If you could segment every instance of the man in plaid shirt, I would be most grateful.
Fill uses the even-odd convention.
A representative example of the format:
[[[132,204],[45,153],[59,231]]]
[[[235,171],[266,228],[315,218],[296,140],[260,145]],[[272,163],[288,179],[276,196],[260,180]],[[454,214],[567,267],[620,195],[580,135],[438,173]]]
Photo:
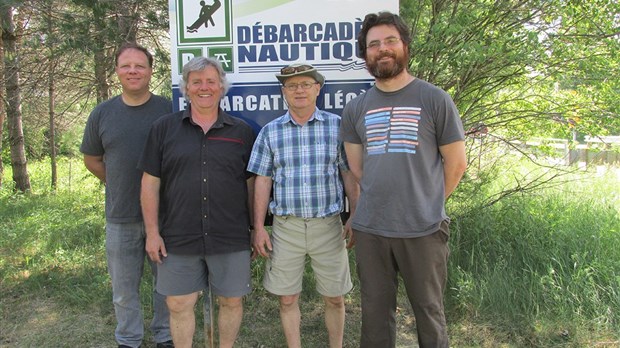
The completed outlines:
[[[261,130],[254,145],[247,170],[256,174],[254,208],[254,229],[252,243],[255,253],[267,258],[265,276],[262,284],[270,292],[279,296],[281,320],[288,347],[301,347],[300,328],[301,316],[298,301],[302,286],[306,255],[310,258],[318,292],[323,296],[325,304],[325,320],[329,336],[330,347],[342,347],[345,313],[343,295],[352,289],[347,249],[354,244],[349,222],[343,227],[340,216],[344,206],[343,185],[353,213],[359,192],[358,186],[348,168],[342,142],[338,140],[340,116],[317,109],[316,100],[325,79],[313,66],[305,64],[294,64],[283,68],[276,76],[282,84],[282,91],[289,108],[287,113],[269,123]],[[274,216],[271,237],[263,226],[268,209]],[[269,197],[273,187],[273,198]]]

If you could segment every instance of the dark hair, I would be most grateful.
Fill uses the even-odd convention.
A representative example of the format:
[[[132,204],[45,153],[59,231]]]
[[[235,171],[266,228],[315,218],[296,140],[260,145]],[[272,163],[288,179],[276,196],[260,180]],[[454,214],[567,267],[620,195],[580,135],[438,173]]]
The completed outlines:
[[[388,12],[380,12],[376,14],[374,13],[367,14],[364,19],[361,29],[357,37],[359,54],[362,58],[366,59],[366,53],[367,45],[366,40],[368,32],[372,27],[379,25],[387,25],[394,26],[400,34],[400,38],[407,49],[411,41],[411,37],[410,30],[406,24],[399,15]],[[406,53],[408,54],[408,48]]]
[[[152,69],[153,63],[153,57],[151,53],[145,48],[135,43],[129,42],[125,42],[127,43],[122,44],[117,51],[115,57],[115,66],[117,66],[119,57],[123,52],[129,49],[133,49],[138,50],[144,53],[146,56],[148,60],[149,65]]]

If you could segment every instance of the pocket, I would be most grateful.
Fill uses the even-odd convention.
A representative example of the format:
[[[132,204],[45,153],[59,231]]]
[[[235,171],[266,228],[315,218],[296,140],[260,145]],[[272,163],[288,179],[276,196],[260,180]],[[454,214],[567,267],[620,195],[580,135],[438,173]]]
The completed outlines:
[[[438,231],[443,241],[446,243],[449,241],[450,235],[449,222],[448,220],[444,220],[440,222],[439,229]]]
[[[272,223],[273,227],[278,227],[282,228],[286,225],[288,218],[288,216],[274,216],[273,219]]]

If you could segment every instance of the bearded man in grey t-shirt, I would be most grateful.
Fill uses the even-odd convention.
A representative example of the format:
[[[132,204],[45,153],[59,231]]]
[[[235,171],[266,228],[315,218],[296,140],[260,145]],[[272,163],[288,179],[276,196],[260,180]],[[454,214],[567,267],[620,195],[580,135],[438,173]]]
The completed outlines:
[[[395,347],[395,316],[398,275],[400,273],[416,318],[419,347],[449,347],[443,303],[443,296],[447,275],[449,220],[444,208],[445,200],[457,186],[466,168],[466,160],[463,127],[456,107],[447,93],[434,85],[414,77],[408,72],[410,33],[400,16],[385,12],[367,15],[358,36],[358,47],[369,71],[375,78],[375,86],[347,104],[342,114],[341,131],[350,168],[360,183],[361,192],[352,222],[356,247],[356,263],[361,284],[362,328],[360,347]]]
[[[88,118],[80,150],[84,155],[84,161],[86,168],[106,185],[105,209],[106,221],[106,250],[108,267],[113,289],[113,301],[117,322],[115,336],[119,347],[138,347],[142,344],[144,329],[139,290],[146,255],[145,248],[145,232],[140,205],[140,185],[142,174],[136,167],[152,123],[163,115],[171,112],[171,103],[165,98],[152,94],[149,89],[149,84],[152,73],[153,56],[144,48],[134,44],[125,44],[117,51],[115,71],[122,87],[122,94],[97,105]],[[150,326],[157,348],[173,347],[169,326],[169,313],[163,296],[153,291],[153,319]],[[157,273],[155,265],[150,263],[155,278]]]

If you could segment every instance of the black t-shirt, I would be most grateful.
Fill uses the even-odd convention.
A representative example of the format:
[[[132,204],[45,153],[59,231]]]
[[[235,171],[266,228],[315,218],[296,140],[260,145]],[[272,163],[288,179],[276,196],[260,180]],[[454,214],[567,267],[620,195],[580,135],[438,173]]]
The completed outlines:
[[[249,218],[249,210],[247,202],[247,180],[252,174],[246,171],[255,136],[252,128],[240,119],[231,116],[220,110],[217,121],[205,135],[201,127],[192,122],[189,109],[164,116],[154,123],[147,140],[143,154],[138,166],[143,171],[161,179],[159,212],[160,224],[160,231],[168,252],[180,254],[218,254],[246,250],[250,249]]]
[[[164,115],[173,111],[171,101],[153,94],[146,103],[138,106],[129,106],[124,103],[121,96],[117,96],[98,105],[92,112],[87,121],[80,150],[84,154],[94,156],[104,156],[106,175],[106,221],[113,223],[133,223],[142,221],[142,217],[140,205],[140,185],[142,174],[136,167],[141,154],[152,123]]]

